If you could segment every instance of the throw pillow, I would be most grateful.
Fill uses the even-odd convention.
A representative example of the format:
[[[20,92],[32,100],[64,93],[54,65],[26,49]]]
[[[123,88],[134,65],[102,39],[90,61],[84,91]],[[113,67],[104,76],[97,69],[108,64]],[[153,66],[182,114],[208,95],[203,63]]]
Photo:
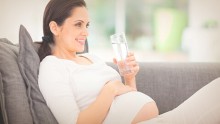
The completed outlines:
[[[1,107],[3,119],[4,122],[5,120],[5,124],[9,123],[12,124],[29,124],[33,123],[32,117],[30,112],[28,100],[26,92],[26,87],[22,77],[20,73],[17,61],[18,50],[19,50],[18,46],[14,45],[9,41],[6,39],[0,39],[0,65],[1,81],[2,81],[0,85],[2,86],[0,92],[1,90],[1,100],[0,98],[1,103]]]
[[[1,72],[0,73],[0,123],[8,124],[7,115],[5,107],[5,101],[4,97],[3,86]]]
[[[23,25],[20,26],[19,37],[19,46],[20,46],[18,58],[18,64],[23,78],[27,86],[27,93],[30,104],[30,107],[34,123],[37,124],[57,124],[57,122],[55,118],[46,104],[46,103],[39,89],[38,84],[38,73],[40,61],[39,57],[36,51],[35,52],[34,44],[30,35]]]

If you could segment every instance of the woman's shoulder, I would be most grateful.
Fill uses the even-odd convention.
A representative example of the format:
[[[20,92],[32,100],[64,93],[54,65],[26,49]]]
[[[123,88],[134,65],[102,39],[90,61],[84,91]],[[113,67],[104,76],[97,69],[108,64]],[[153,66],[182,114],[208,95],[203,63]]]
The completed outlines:
[[[64,64],[65,66],[64,61],[60,60],[54,56],[50,55],[48,56],[47,56],[42,60],[40,64],[40,68],[63,68]]]
[[[46,76],[51,75],[51,76],[58,75],[63,76],[67,74],[69,72],[65,62],[64,60],[61,60],[57,58],[54,56],[48,56],[44,58],[41,62],[39,68],[39,76],[41,73],[41,77],[43,73],[43,75],[48,75]]]
[[[47,56],[42,60],[40,64],[42,65],[47,64],[54,64],[58,63],[58,62],[55,56],[50,55],[48,56]]]

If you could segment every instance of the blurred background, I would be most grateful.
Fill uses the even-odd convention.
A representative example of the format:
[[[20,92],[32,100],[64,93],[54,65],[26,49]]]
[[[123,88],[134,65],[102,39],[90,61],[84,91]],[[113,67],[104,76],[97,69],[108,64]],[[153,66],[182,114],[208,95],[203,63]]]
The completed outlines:
[[[86,0],[87,6],[90,16],[90,23],[89,32],[90,34],[88,38],[89,44],[89,52],[95,54],[100,57],[105,61],[112,61],[113,56],[114,57],[110,40],[110,35],[119,32],[125,32],[128,43],[129,50],[135,53],[137,61],[146,62],[220,62],[220,14],[217,13],[220,12],[220,0]],[[41,41],[41,37],[43,36],[42,23],[43,12],[45,7],[49,0],[0,0],[0,37],[8,39],[14,43],[18,43],[18,37],[19,25],[22,24],[27,28],[34,41]]]

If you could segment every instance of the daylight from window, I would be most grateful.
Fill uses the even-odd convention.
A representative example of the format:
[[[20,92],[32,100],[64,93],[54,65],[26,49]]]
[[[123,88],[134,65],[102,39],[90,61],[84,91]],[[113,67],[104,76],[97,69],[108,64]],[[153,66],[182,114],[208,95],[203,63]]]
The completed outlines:
[[[88,11],[90,15],[89,38],[88,36],[89,52],[98,56],[107,62],[112,61],[114,56],[110,36],[115,33],[124,32],[128,43],[128,49],[135,54],[137,61],[144,62],[220,62],[220,31],[219,27],[220,21],[220,14],[216,13],[220,11],[220,0],[86,0]],[[3,17],[0,24],[0,37],[7,38],[14,43],[18,43],[18,33],[20,24],[22,24],[26,27],[34,41],[41,41],[41,37],[43,36],[42,26],[43,12],[45,7],[49,0],[35,0],[31,1],[27,0],[0,0],[0,16]]]
[[[89,41],[90,51],[103,58],[107,61],[112,61],[113,53],[109,35],[119,32],[125,32],[128,43],[129,50],[134,52],[138,61],[161,62],[213,62],[220,61],[220,31],[218,25],[220,21],[220,16],[214,13],[214,11],[220,11],[218,5],[220,1],[214,0],[211,1],[207,0],[202,1],[198,0],[141,0],[136,1],[132,0],[115,0],[111,1],[95,0],[88,0],[88,8],[91,15],[91,23]]]

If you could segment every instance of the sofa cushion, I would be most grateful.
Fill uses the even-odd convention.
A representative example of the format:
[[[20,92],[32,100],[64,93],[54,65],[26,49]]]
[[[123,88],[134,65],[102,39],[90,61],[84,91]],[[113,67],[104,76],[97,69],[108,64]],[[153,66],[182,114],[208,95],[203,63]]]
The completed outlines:
[[[2,82],[1,85],[3,85],[3,92],[0,93],[4,93],[3,99],[1,96],[1,102],[5,101],[5,105],[4,102],[1,107],[3,113],[2,114],[4,118],[3,119],[5,122],[7,124],[7,120],[9,124],[30,124],[33,122],[32,117],[30,112],[28,100],[26,92],[26,87],[22,77],[20,73],[17,61],[18,50],[19,50],[18,46],[14,45],[6,39],[0,39],[0,70],[2,78]]]
[[[220,78],[218,77],[200,89],[196,92],[189,98],[183,102],[179,106],[168,112],[162,114],[150,120],[144,121],[138,124],[220,124],[220,96],[219,98],[220,90]]]
[[[18,64],[23,78],[27,86],[27,94],[29,99],[30,105],[30,109],[32,114],[33,120],[35,124],[57,124],[57,122],[50,110],[47,106],[45,101],[39,89],[37,81],[38,81],[38,73],[40,61],[39,57],[34,47],[34,44],[31,37],[25,27],[21,25],[20,27],[19,38],[19,44],[20,46],[18,58]]]
[[[1,72],[0,73],[0,123],[8,124],[7,115],[5,107],[5,100],[4,96],[3,87],[2,79]]]

